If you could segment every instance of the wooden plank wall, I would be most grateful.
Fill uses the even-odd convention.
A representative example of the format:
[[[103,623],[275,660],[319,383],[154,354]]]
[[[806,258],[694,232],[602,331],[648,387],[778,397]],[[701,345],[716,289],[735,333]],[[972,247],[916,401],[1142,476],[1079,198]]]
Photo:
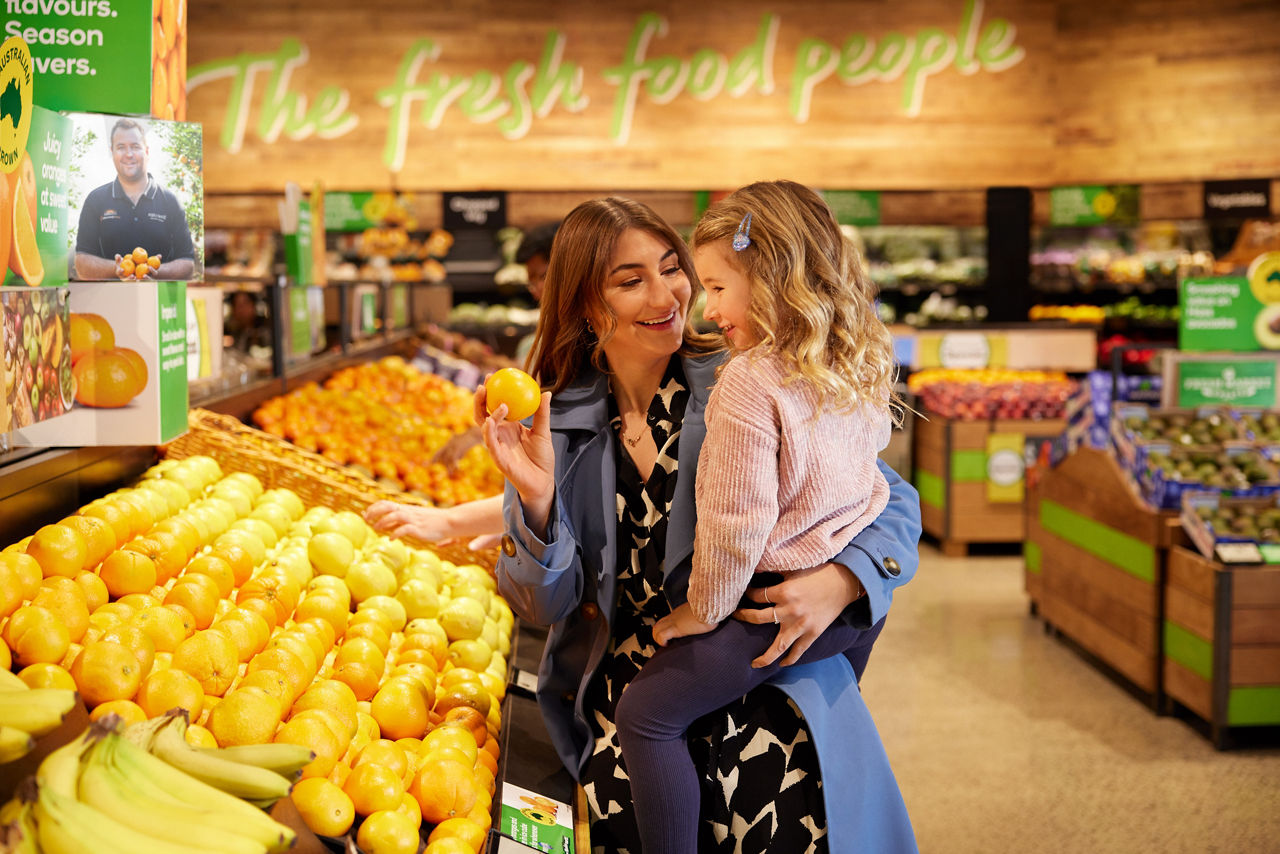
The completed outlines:
[[[400,1],[205,0],[190,4],[190,118],[205,125],[207,193],[277,193],[287,179],[308,186],[318,178],[333,189],[607,191],[720,189],[782,174],[824,188],[975,190],[986,186],[1108,182],[1182,182],[1280,173],[1280,4],[1241,0],[1144,0],[1100,6],[1091,0],[869,0],[839,4],[808,0],[778,5],[759,0],[696,4],[623,0],[613,3],[470,0],[442,5]],[[1017,28],[1011,43],[1024,54],[1006,69],[964,74],[951,61],[923,79],[918,115],[903,107],[910,75],[897,67],[883,79],[846,86],[833,72],[812,87],[805,118],[796,75],[802,46],[839,50],[847,38],[861,33],[881,44],[893,32],[915,39],[931,28],[955,39],[967,6],[976,10],[981,26],[1003,18]],[[406,108],[403,165],[395,170],[394,98],[389,94],[416,39],[431,39],[439,52],[416,67],[416,81],[477,82],[479,72],[492,72],[504,102],[503,76],[521,62],[536,70],[552,30],[562,33],[559,82],[583,95],[573,110],[557,99],[508,139],[493,120],[472,121],[453,103],[431,120],[417,100]],[[666,28],[649,34],[647,57],[674,58],[669,71],[704,49],[732,59],[756,40],[766,15],[777,17],[772,50],[755,85],[699,101],[686,90],[655,99],[651,80],[637,84],[629,133],[615,132],[614,115],[627,89],[605,75],[622,63],[645,12],[660,15]],[[269,69],[253,68],[248,98],[235,102],[232,74],[199,80],[201,67],[237,56],[277,57],[289,38],[304,52],[274,82]],[[965,201],[938,210],[943,217],[974,219],[975,207]],[[222,136],[243,116],[243,135]],[[545,202],[559,215],[564,197]],[[898,200],[883,201],[887,221]],[[535,77],[520,91],[534,94]]]

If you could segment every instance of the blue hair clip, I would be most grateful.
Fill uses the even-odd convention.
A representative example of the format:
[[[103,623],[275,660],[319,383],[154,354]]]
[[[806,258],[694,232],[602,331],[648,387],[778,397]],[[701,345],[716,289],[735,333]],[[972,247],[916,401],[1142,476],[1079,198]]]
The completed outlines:
[[[745,215],[732,239],[732,248],[737,252],[741,252],[751,245],[751,241],[749,235],[752,219],[751,212]]]

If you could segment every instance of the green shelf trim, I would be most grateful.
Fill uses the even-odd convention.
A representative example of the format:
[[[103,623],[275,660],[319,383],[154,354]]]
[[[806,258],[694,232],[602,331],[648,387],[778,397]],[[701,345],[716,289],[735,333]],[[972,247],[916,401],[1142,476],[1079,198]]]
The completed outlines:
[[[1024,543],[1024,556],[1026,571],[1036,574],[1040,574],[1041,570],[1042,553],[1040,547],[1034,542],[1028,541]]]
[[[1228,726],[1270,725],[1280,724],[1280,686],[1251,686],[1230,689],[1228,699],[1227,720]]]
[[[1057,502],[1041,499],[1039,513],[1041,526],[1047,531],[1146,582],[1154,583],[1156,566],[1155,550],[1151,545],[1068,509]]]
[[[1164,655],[1208,681],[1213,679],[1213,644],[1175,623],[1167,620],[1164,623]]]
[[[915,480],[915,485],[921,501],[939,509],[943,509],[945,505],[945,493],[942,478],[926,471],[917,470]]]
[[[957,450],[952,452],[951,471],[952,479],[957,482],[981,482],[987,480],[987,453],[982,450]]]

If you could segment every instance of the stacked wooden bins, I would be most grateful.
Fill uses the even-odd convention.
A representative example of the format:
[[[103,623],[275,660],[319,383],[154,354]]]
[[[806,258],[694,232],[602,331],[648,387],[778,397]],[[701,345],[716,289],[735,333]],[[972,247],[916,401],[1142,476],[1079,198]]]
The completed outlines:
[[[1233,732],[1240,728],[1280,725],[1280,567],[1230,567],[1185,548],[1176,547],[1169,554],[1165,596],[1163,677],[1167,711],[1176,701],[1209,724],[1212,742],[1219,748],[1228,746]]]
[[[925,532],[938,540],[944,555],[959,556],[966,554],[970,543],[1023,543],[1027,535],[1023,459],[1025,444],[1028,440],[1057,438],[1067,427],[1062,419],[967,421],[928,414],[916,420],[914,428],[914,482],[920,494],[922,526]]]
[[[1146,505],[1127,481],[1115,458],[1105,452],[1081,447],[1044,475],[1037,487],[1028,514],[1026,554],[1027,588],[1037,611],[1047,626],[1061,633],[1133,685],[1156,710],[1162,697],[1163,578],[1169,548],[1183,540],[1176,512],[1160,512]]]

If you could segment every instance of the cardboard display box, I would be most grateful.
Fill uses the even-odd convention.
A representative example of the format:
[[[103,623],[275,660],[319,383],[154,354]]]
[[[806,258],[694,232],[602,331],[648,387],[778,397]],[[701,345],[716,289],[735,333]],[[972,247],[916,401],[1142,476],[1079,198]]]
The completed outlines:
[[[935,414],[915,419],[913,445],[915,472],[914,483],[920,493],[923,530],[941,541],[944,554],[965,555],[969,543],[1024,542],[1026,535],[1025,482],[1029,456],[1033,462],[1040,452],[1041,442],[1057,440],[1068,427],[1064,419],[969,421],[944,418]]]
[[[1280,568],[1264,567],[1232,568],[1177,546],[1169,554],[1167,580],[1163,600],[1163,682],[1168,701],[1184,706],[1209,724],[1212,741],[1219,749],[1229,745],[1232,731],[1244,727],[1280,725]]]

